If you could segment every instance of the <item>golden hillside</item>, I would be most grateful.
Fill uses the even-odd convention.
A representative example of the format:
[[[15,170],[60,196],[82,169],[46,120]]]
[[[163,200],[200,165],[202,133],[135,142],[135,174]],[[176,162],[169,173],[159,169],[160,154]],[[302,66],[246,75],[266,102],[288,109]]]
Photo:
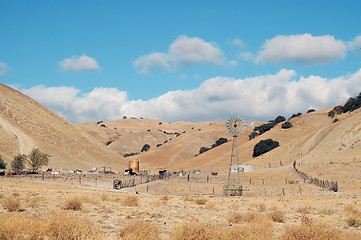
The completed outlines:
[[[94,166],[112,166],[114,170],[121,170],[127,165],[122,157],[110,150],[104,147],[104,145],[95,140],[80,128],[59,116],[30,98],[19,92],[0,83],[0,154],[9,165],[15,155],[20,154],[29,154],[33,148],[38,148],[42,151],[51,155],[48,167],[66,170],[72,170],[77,169],[88,170]]]

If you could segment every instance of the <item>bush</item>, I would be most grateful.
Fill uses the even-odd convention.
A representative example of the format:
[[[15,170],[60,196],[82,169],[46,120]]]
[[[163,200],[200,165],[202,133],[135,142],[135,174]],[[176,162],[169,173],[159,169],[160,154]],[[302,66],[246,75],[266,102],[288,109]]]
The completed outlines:
[[[131,156],[137,155],[139,153],[134,152],[136,153],[127,153],[123,155],[124,157],[125,158]]]
[[[315,109],[310,109],[306,112],[308,113],[315,112]]]
[[[334,118],[332,122],[335,123],[339,121],[338,117],[337,119],[336,117],[335,120]]]
[[[271,139],[265,139],[267,140],[262,140],[254,146],[253,155],[253,157],[256,157],[261,155],[279,146],[279,142],[275,141],[274,141]]]
[[[6,169],[6,166],[7,164],[1,157],[0,155],[0,169]]]
[[[150,145],[148,144],[146,144],[142,147],[141,152],[146,152],[150,149]]]
[[[209,148],[205,147],[201,147],[199,151],[199,154],[201,154],[209,150]]]
[[[287,129],[293,127],[293,124],[291,122],[287,121],[283,123],[281,127],[284,129]]]

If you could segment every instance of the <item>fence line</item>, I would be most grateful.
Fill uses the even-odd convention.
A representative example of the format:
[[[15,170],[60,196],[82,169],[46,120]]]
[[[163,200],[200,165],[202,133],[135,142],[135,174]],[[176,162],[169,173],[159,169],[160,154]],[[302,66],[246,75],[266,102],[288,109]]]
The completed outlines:
[[[336,181],[332,181],[324,180],[314,177],[309,176],[307,173],[301,171],[296,168],[296,161],[293,162],[293,167],[298,174],[303,178],[305,182],[308,181],[308,183],[313,184],[317,186],[331,191],[338,192],[338,182]]]

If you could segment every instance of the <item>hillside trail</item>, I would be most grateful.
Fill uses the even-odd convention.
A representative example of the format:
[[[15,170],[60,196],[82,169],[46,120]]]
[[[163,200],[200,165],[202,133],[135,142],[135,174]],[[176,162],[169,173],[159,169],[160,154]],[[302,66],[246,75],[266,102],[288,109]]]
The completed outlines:
[[[36,144],[34,140],[28,136],[23,132],[17,128],[13,126],[0,115],[0,124],[3,128],[3,129],[16,137],[19,144],[19,150],[20,154],[29,154],[33,148],[34,149],[36,146]]]

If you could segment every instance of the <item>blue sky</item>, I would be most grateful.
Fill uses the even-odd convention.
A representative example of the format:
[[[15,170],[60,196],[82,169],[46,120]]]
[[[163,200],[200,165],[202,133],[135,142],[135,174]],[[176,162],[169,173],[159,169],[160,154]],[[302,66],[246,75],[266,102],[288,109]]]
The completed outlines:
[[[361,3],[355,0],[337,1],[146,1],[20,1],[0,0],[0,82],[18,89],[72,122],[80,122],[118,119],[124,116],[149,118],[170,121],[201,121],[224,120],[234,114],[243,116],[247,120],[269,120],[280,114],[289,117],[292,113],[305,112],[310,108],[320,109],[341,103],[361,92],[361,14]]]

